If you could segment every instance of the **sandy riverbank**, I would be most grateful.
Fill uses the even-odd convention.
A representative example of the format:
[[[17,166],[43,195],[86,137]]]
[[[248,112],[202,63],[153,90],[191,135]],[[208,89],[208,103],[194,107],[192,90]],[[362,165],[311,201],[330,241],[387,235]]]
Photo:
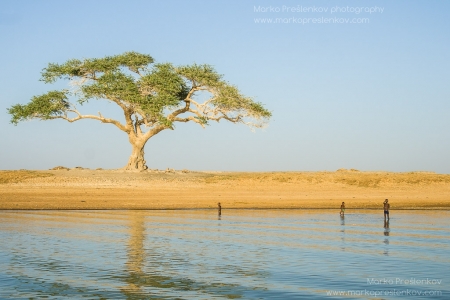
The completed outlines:
[[[347,209],[366,208],[380,209],[384,199],[389,198],[392,209],[450,209],[450,175],[425,172],[396,173],[390,172],[364,172],[345,170],[333,172],[266,172],[262,173],[212,172],[165,172],[161,171],[129,172],[118,170],[103,170],[72,169],[68,170],[33,171],[0,171],[0,209],[173,209],[216,208],[217,202],[221,202],[223,209],[232,208],[333,208],[338,209],[342,201],[345,201]]]

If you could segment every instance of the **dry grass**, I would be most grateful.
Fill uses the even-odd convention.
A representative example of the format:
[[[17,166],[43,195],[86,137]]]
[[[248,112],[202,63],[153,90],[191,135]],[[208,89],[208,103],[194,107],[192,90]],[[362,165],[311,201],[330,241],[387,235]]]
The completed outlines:
[[[39,171],[20,170],[18,171],[0,171],[0,184],[17,183],[22,182],[28,179],[35,178],[43,178],[53,176],[55,175]]]
[[[403,185],[419,185],[442,184],[450,184],[450,175],[444,174],[437,174],[429,172],[413,172],[403,173],[381,172],[337,171],[339,172],[282,172],[260,173],[245,173],[219,174],[205,178],[205,183],[220,183],[242,181],[271,184],[284,183],[288,184],[305,183],[311,184],[332,183],[338,183],[356,187],[375,188],[382,186]]]
[[[264,185],[297,184],[306,184],[310,185],[323,184],[343,184],[349,186],[365,188],[377,188],[387,186],[393,186],[416,185],[420,186],[438,184],[450,184],[450,175],[446,174],[438,174],[430,172],[409,172],[405,173],[383,172],[362,172],[355,170],[339,170],[335,172],[193,172],[187,173],[181,172],[167,173],[163,171],[157,172],[142,172],[136,173],[102,170],[96,170],[44,171],[39,171],[19,170],[21,171],[0,171],[0,184],[17,183],[23,182],[29,179],[35,179],[34,182],[38,183],[42,178],[45,182],[47,177],[52,181],[59,180],[66,182],[76,181],[82,179],[94,182],[100,179],[114,179],[114,183],[134,181],[149,182],[154,181],[175,182],[192,182],[208,184],[252,184],[252,185],[264,183]]]

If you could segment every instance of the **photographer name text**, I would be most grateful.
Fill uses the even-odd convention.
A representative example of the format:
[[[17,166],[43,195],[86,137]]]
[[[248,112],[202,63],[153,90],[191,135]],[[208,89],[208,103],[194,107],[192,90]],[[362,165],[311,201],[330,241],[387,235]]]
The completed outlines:
[[[442,279],[433,279],[427,278],[423,279],[411,278],[406,279],[398,278],[367,278],[367,283],[371,285],[439,285],[442,283]]]

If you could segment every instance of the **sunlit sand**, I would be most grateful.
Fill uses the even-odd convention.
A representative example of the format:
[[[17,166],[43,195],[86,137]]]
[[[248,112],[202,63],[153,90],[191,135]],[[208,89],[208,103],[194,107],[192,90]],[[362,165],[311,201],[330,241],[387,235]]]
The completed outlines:
[[[363,208],[380,209],[385,198],[389,198],[392,209],[448,209],[450,205],[450,175],[437,174],[429,172],[394,173],[390,172],[362,172],[354,170],[340,170],[333,172],[202,172],[163,171],[127,172],[119,170],[103,170],[72,169],[68,170],[33,171],[0,171],[0,209],[184,209],[217,208],[217,202],[221,202],[224,210],[232,208],[334,208],[338,211],[342,201],[345,201],[347,209]]]

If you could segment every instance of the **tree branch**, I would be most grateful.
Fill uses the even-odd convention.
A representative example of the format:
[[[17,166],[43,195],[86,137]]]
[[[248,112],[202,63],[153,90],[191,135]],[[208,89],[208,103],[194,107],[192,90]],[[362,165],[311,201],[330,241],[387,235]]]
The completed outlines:
[[[183,113],[190,111],[190,105],[191,103],[198,107],[201,105],[199,104],[191,98],[195,92],[202,90],[207,90],[207,88],[202,86],[194,86],[189,92],[184,101],[185,101],[185,107],[184,107],[180,109],[176,110],[166,117],[170,120],[174,121],[176,116],[177,116]],[[201,115],[197,113],[198,116],[202,116]]]
[[[66,111],[64,115],[50,117],[49,119],[63,119],[71,123],[82,119],[92,119],[101,121],[103,123],[109,123],[114,125],[117,127],[121,130],[127,133],[130,131],[130,128],[124,125],[118,121],[113,119],[103,117],[99,112],[99,116],[93,115],[84,115],[80,114],[77,110],[73,109],[71,109]],[[68,117],[67,112],[70,112],[75,113],[77,116],[73,118]]]
[[[182,113],[189,111],[190,105],[190,101],[185,101],[185,105],[184,107],[177,110],[176,110],[167,116],[167,119],[171,121],[172,121],[176,118],[175,117]]]
[[[156,127],[143,134],[143,139],[146,140],[147,140],[161,131],[167,129],[171,127],[169,127],[164,125],[160,125]]]
[[[199,124],[204,128],[205,128],[205,124],[198,119],[193,116],[191,116],[184,118],[180,118],[176,117],[173,121],[182,122],[187,122],[192,121]]]

